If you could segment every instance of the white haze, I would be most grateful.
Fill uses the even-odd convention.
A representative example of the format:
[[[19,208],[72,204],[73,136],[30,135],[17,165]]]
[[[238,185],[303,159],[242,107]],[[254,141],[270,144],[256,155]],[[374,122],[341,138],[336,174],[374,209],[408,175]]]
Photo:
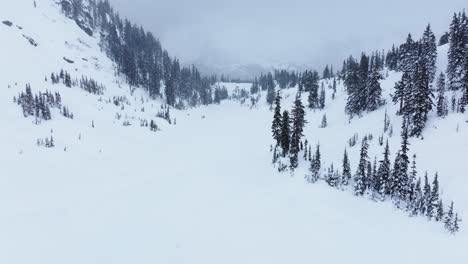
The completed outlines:
[[[320,69],[326,64],[332,63],[339,68],[343,59],[350,54],[358,54],[362,51],[390,48],[393,43],[402,43],[410,31],[416,37],[420,36],[426,25],[430,23],[437,36],[447,30],[453,13],[461,10],[467,5],[465,0],[436,1],[432,0],[395,0],[391,1],[361,0],[346,1],[330,0],[317,1],[297,0],[284,1],[250,0],[201,0],[197,1],[185,0],[110,0],[120,13],[155,33],[160,39],[166,49],[186,63],[195,62],[201,64],[227,66],[235,64],[258,64],[268,66],[283,64],[305,64]]]

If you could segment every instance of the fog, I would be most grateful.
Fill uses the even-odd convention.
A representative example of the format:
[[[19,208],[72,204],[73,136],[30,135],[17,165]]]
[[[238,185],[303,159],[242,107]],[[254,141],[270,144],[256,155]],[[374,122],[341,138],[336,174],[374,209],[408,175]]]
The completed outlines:
[[[264,65],[293,64],[305,64],[321,69],[323,65],[331,63],[340,66],[343,59],[350,54],[358,54],[362,51],[370,51],[390,48],[393,43],[402,43],[409,32],[417,39],[429,22],[437,37],[448,29],[453,13],[462,10],[466,5],[466,0],[395,0],[391,1],[367,0],[340,1],[336,0],[311,1],[301,0],[277,1],[255,0],[200,0],[196,1],[182,0],[111,0],[118,12],[151,31],[161,40],[163,46],[182,61],[188,63],[194,62],[217,65],[244,64],[254,63]]]

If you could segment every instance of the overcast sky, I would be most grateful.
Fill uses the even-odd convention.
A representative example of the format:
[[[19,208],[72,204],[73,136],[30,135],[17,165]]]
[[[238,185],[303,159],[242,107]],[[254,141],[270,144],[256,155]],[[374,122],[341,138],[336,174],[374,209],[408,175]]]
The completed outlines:
[[[306,64],[319,68],[329,62],[341,67],[341,61],[350,54],[359,54],[361,50],[368,51],[391,47],[391,43],[401,43],[410,31],[416,37],[420,36],[426,25],[430,22],[437,36],[448,28],[453,12],[459,11],[468,6],[467,0],[326,0],[319,1],[309,0],[138,0],[111,0],[118,12],[151,31],[160,39],[164,47],[183,61],[190,62],[201,59],[207,63],[227,64],[236,63],[277,63]]]

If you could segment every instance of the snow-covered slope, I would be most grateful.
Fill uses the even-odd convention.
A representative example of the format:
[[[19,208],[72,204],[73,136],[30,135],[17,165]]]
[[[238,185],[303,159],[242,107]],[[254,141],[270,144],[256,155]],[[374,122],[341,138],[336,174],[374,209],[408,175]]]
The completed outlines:
[[[279,173],[271,166],[270,125],[272,114],[262,98],[260,106],[252,108],[235,101],[184,111],[171,111],[178,124],[172,125],[155,117],[161,106],[161,102],[148,100],[146,94],[137,89],[133,92],[114,72],[112,62],[100,51],[98,39],[87,34],[60,13],[54,1],[36,0],[37,8],[29,1],[5,1],[0,4],[0,21],[9,20],[13,25],[0,24],[0,107],[3,123],[0,133],[0,263],[101,263],[407,263],[466,263],[468,235],[462,223],[462,231],[455,236],[447,234],[440,225],[422,218],[411,218],[388,203],[378,203],[354,197],[350,193],[333,190],[322,183],[306,184],[303,178],[308,166],[304,162],[293,176]],[[462,218],[468,219],[468,197],[464,189],[468,182],[463,172],[468,146],[466,115],[451,114],[444,120],[431,115],[423,140],[411,139],[411,154],[418,154],[418,172],[426,170],[432,175],[439,171],[444,201],[454,200]],[[321,112],[307,111],[306,135],[312,144],[320,142],[325,168],[332,162],[339,164],[348,139],[355,133],[381,135],[385,108],[349,122],[343,111],[345,98],[343,87],[339,85],[336,99],[332,101],[327,90],[327,107]],[[60,91],[63,101],[75,115],[73,121],[52,110],[53,119],[35,126],[33,118],[24,118],[21,108],[12,101],[25,87],[30,82],[33,91]],[[44,81],[44,77],[63,68],[75,77],[88,76],[105,85],[107,89],[102,96],[88,94],[77,87],[69,88]],[[395,135],[389,139],[394,153],[399,143],[400,120],[394,115],[395,107],[387,103]],[[53,135],[57,147],[48,149],[36,145],[37,140]],[[161,130],[155,133],[139,125],[142,119],[154,119]],[[387,95],[400,74],[391,73],[383,83]],[[289,109],[297,89],[282,90],[286,105]],[[108,101],[116,96],[125,96],[129,101],[123,108]],[[357,163],[358,147],[349,148],[353,172]],[[370,151],[371,157],[384,152],[374,138]],[[327,112],[329,126],[323,129],[318,128],[323,112]],[[232,91],[237,87],[248,89],[250,84],[222,84]],[[441,47],[439,63],[443,64],[445,47]],[[33,38],[38,45],[34,47],[23,35]],[[129,121],[132,126],[123,126],[124,121]],[[64,57],[75,62],[65,62]]]

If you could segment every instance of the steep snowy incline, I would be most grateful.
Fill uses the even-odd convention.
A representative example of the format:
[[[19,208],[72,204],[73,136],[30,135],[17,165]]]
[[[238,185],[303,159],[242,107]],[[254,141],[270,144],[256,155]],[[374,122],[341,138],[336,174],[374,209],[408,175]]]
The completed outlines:
[[[272,263],[309,263],[316,260],[325,263],[372,263],[377,259],[382,263],[408,263],[413,262],[436,263],[452,260],[457,264],[466,257],[459,239],[443,232],[439,226],[418,218],[412,219],[386,205],[379,205],[321,185],[306,185],[301,178],[291,179],[288,175],[275,173],[269,164],[268,139],[263,135],[267,132],[269,111],[243,109],[231,102],[221,106],[194,110],[169,132],[162,132],[156,136],[129,137],[119,130],[109,131],[121,138],[101,141],[103,152],[89,155],[74,151],[24,155],[14,164],[7,165],[6,171],[14,172],[2,179],[0,190],[1,262],[8,263]],[[84,139],[83,144],[95,144]],[[424,255],[417,252],[433,252]]]

